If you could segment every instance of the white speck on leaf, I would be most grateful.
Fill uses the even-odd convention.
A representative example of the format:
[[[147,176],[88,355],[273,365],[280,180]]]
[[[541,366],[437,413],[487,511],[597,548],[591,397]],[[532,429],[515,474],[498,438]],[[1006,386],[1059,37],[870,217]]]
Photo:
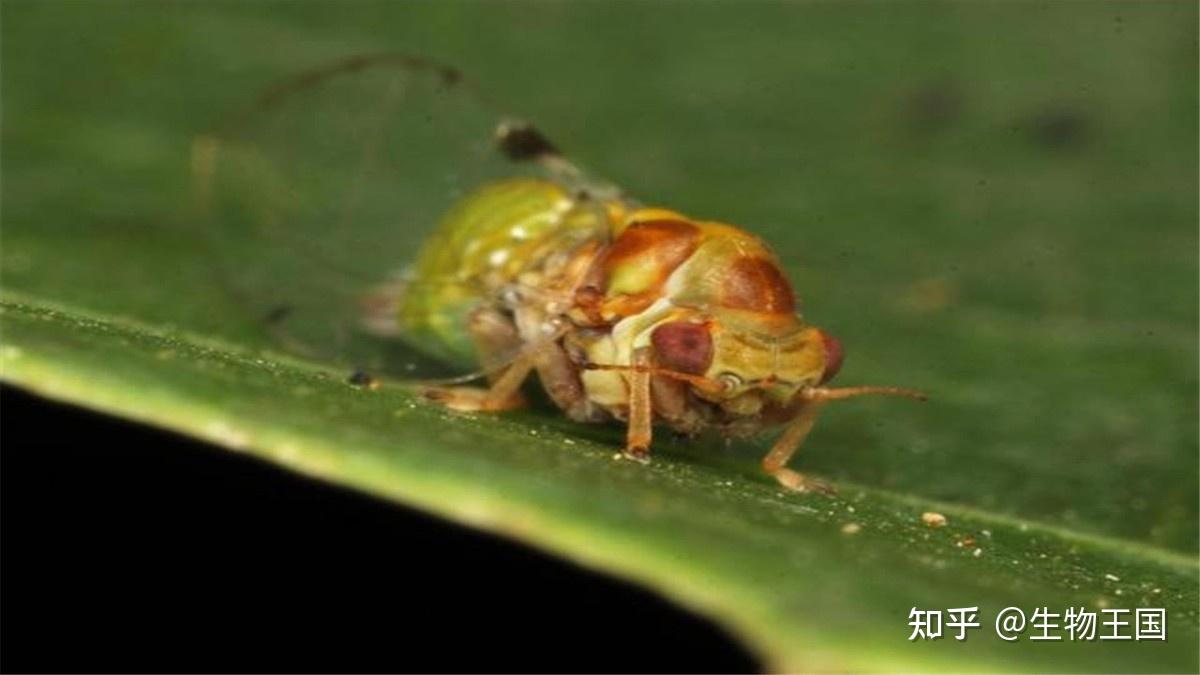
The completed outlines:
[[[922,514],[921,517],[922,522],[929,527],[938,528],[945,526],[949,520],[941,513],[929,511]]]

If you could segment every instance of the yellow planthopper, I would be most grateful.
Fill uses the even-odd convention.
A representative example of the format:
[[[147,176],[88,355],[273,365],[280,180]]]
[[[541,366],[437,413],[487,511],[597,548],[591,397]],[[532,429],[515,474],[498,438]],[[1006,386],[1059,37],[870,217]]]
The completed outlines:
[[[871,393],[923,398],[917,391],[894,387],[829,387],[844,358],[838,340],[801,319],[792,287],[766,243],[741,228],[640,204],[612,185],[587,176],[531,126],[492,115],[455,71],[421,59],[385,55],[356,58],[305,74],[267,91],[253,108],[197,142],[194,158],[199,203],[206,213],[216,211],[239,242],[251,231],[270,231],[279,268],[293,270],[285,289],[306,300],[325,297],[327,306],[361,307],[358,323],[374,335],[402,341],[446,361],[475,367],[478,383],[424,386],[426,397],[456,411],[503,411],[523,405],[522,384],[535,377],[556,406],[576,422],[620,421],[626,426],[625,456],[646,462],[655,424],[689,435],[712,429],[724,435],[745,435],[779,425],[783,432],[763,460],[762,468],[789,489],[826,491],[830,486],[786,467],[827,402]],[[487,160],[492,169],[455,199],[440,202],[441,214],[431,214],[429,194],[451,192],[438,182],[467,163],[484,165],[437,146],[445,136]],[[378,273],[374,284],[346,284],[360,302],[348,303],[310,272],[330,251],[346,253],[356,277]],[[308,169],[288,159],[287,140],[328,146],[329,158]],[[438,223],[404,274],[386,281],[383,273],[417,246],[413,231],[434,220]],[[259,114],[291,121],[248,136],[240,129]],[[365,107],[355,97],[385,101],[373,116],[338,117]],[[338,129],[361,137],[357,145],[334,142]],[[277,110],[291,107],[299,113],[279,116]]]

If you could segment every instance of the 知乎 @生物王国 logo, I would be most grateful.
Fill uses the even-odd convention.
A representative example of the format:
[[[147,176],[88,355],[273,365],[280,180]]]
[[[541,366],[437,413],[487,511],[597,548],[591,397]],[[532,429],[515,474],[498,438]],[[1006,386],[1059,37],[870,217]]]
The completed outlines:
[[[984,623],[990,623],[996,636],[1007,641],[1016,641],[1022,638],[1032,641],[1167,641],[1167,614],[1164,608],[1102,609],[1096,611],[1072,607],[1056,612],[1047,607],[1034,607],[1028,614],[1019,607],[1009,606],[999,611],[991,622],[982,622],[978,606],[957,608],[925,610],[912,607],[909,613],[910,641],[935,640],[951,636],[960,641],[966,640],[971,630],[983,630]]]

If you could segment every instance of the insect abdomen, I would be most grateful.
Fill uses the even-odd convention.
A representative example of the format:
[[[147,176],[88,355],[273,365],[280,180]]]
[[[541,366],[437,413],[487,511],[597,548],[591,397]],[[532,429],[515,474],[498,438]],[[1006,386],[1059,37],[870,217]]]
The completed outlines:
[[[569,217],[576,203],[561,186],[545,180],[522,178],[495,182],[484,186],[458,202],[446,215],[418,255],[399,305],[398,322],[403,335],[417,347],[438,357],[462,365],[476,365],[475,350],[467,331],[467,315],[479,305],[494,300],[497,293],[525,270],[537,265],[547,250],[551,250],[565,228],[576,232],[599,228],[602,224]]]

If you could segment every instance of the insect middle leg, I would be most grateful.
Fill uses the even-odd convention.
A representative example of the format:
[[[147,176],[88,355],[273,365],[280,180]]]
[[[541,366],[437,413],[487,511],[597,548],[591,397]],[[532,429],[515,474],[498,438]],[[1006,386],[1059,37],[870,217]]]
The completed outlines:
[[[537,349],[535,357],[536,369],[544,389],[553,402],[572,420],[582,422],[591,422],[603,419],[604,415],[588,398],[579,374],[579,366],[572,361],[566,350],[558,341],[548,343]]]
[[[525,402],[519,388],[537,364],[537,353],[523,349],[519,334],[511,319],[498,309],[491,307],[480,307],[469,316],[468,329],[482,365],[487,373],[490,386],[486,388],[466,386],[448,387],[433,387],[425,390],[425,396],[452,409],[464,411],[499,411],[515,409],[523,406]]]
[[[809,477],[786,467],[788,462],[810,432],[824,403],[820,401],[809,401],[804,404],[762,461],[762,466],[765,472],[771,475],[783,486],[794,491],[813,491],[825,494],[833,494],[837,491],[831,484]]]

